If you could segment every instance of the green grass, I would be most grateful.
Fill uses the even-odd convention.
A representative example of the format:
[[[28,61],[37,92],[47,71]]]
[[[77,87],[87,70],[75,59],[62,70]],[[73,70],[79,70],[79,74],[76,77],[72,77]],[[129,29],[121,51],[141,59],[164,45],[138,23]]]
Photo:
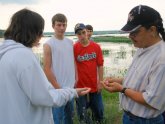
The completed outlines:
[[[123,36],[119,37],[113,36],[95,36],[97,37],[93,37],[93,40],[96,42],[107,42],[120,43],[127,43],[132,44],[131,40],[128,38]]]
[[[119,107],[119,94],[117,93],[110,93],[104,90],[103,89],[102,93],[104,108],[104,114],[105,120],[105,124],[122,124],[122,112]],[[74,124],[78,124],[78,122],[77,113],[75,112],[76,113],[74,119]]]
[[[119,107],[119,94],[117,93],[110,93],[104,90],[103,91],[102,93],[104,105],[105,110],[104,108],[104,113],[106,121],[106,124],[122,124],[122,112]]]

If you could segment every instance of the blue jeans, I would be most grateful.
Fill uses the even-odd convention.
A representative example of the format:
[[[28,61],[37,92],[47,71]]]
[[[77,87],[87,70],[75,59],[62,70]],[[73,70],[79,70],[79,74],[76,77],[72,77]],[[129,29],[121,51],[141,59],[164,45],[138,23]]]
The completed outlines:
[[[74,106],[73,108],[74,104],[74,100],[73,100],[69,102],[64,106],[58,108],[54,108],[54,107],[52,108],[54,123],[57,124],[73,124],[73,120],[74,110]]]
[[[164,116],[160,115],[157,117],[149,119],[142,118],[140,117],[136,117],[130,116],[124,112],[123,119],[123,124],[164,124],[163,117]]]
[[[162,113],[164,120],[164,124],[165,124],[165,112],[163,112],[163,115]]]
[[[89,93],[88,95],[82,96],[80,96],[77,100],[76,98],[77,110],[78,116],[80,121],[82,121],[84,118],[84,110],[88,110],[86,109],[91,108],[92,112],[92,114],[95,120],[99,122],[103,121],[103,115],[104,109],[102,99],[101,93],[97,93],[98,92],[94,93]]]

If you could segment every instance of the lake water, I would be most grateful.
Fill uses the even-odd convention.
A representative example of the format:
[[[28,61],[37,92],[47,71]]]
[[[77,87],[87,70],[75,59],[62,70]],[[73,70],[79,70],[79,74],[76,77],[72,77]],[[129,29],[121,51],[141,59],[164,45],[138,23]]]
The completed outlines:
[[[103,42],[99,43],[103,51],[104,55],[104,77],[110,76],[123,77],[127,71],[128,68],[131,63],[134,54],[136,50],[133,45],[125,43],[116,43],[106,42]],[[37,57],[40,61],[42,63],[41,61],[43,57],[43,43],[51,37],[43,37],[40,42],[41,43],[39,47],[32,48],[35,53]],[[75,42],[76,40],[75,36],[69,36],[67,37],[71,39]],[[1,37],[0,40],[0,41],[4,41],[3,40]],[[0,43],[1,45],[1,42]]]

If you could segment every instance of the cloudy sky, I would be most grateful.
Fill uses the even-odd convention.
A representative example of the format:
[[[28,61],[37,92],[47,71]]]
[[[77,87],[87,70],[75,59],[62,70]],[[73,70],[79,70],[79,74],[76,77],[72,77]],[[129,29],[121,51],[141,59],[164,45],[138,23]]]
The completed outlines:
[[[129,11],[134,7],[140,4],[151,6],[160,12],[163,19],[163,20],[165,20],[165,0],[80,0],[29,0],[0,0],[0,29],[6,29],[10,21],[10,17],[17,11],[24,8],[27,8],[37,12],[42,15],[45,20],[45,31],[53,31],[51,27],[51,19],[54,14],[58,13],[62,13],[66,15],[68,19],[68,24],[67,31],[73,31],[76,23],[81,22],[85,24],[89,24],[93,25],[95,31],[96,30],[119,30],[126,22]],[[164,25],[165,25],[165,21],[164,21]]]

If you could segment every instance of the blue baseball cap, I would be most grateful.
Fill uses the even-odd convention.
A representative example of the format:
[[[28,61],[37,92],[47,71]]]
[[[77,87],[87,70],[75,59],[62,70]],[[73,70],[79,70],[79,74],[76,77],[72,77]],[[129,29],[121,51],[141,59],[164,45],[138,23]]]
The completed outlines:
[[[86,26],[82,23],[77,23],[75,26],[74,31],[75,29],[75,34],[80,30],[86,29]]]

